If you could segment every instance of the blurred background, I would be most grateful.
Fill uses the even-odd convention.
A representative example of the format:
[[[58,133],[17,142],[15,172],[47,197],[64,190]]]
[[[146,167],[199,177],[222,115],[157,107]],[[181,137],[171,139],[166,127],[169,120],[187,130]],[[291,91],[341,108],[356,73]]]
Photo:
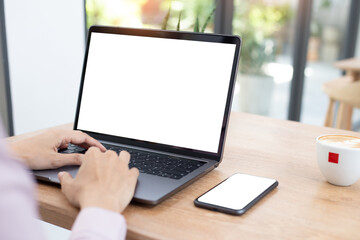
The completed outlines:
[[[229,6],[225,6],[233,12],[227,12],[223,14],[232,16],[231,23],[232,33],[241,36],[243,40],[235,97],[233,104],[233,111],[243,111],[288,120],[291,83],[293,76],[293,51],[300,46],[295,46],[296,17],[299,11],[298,0],[237,0],[229,1],[225,0]],[[336,78],[343,73],[339,70],[333,67],[334,61],[338,60],[343,50],[343,43],[349,19],[350,0],[313,0],[311,6],[310,33],[308,40],[305,72],[300,117],[301,122],[318,125],[323,125],[329,99],[321,90],[322,83]],[[197,16],[199,16],[199,23],[204,22],[214,6],[219,7],[219,3],[225,5],[220,1],[203,0],[86,0],[87,27],[95,24],[142,28],[149,28],[160,29],[167,13],[171,9],[167,29],[176,30],[180,13],[181,17],[180,30],[193,31]],[[211,33],[215,31],[214,23],[216,16],[210,21],[205,31]],[[358,121],[358,112],[354,113],[354,122]]]

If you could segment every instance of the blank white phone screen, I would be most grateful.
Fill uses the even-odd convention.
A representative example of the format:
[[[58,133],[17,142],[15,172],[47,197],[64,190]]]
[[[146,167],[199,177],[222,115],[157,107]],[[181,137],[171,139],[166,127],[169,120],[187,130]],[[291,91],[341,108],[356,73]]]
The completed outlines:
[[[78,121],[78,129],[128,138],[217,153],[218,148],[233,65],[236,44],[219,43],[135,36],[99,33],[92,33],[89,49]]]
[[[245,174],[240,174],[238,173],[233,175],[223,182],[200,197],[199,196],[198,201],[231,209],[240,210],[242,209],[263,192],[271,186],[277,181],[272,179],[249,175]]]

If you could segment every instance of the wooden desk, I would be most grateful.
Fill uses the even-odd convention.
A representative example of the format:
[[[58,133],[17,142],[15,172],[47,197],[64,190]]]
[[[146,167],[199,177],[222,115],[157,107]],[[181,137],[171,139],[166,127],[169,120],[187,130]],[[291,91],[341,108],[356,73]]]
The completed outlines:
[[[315,138],[319,135],[327,133],[348,133],[360,136],[360,134],[337,129],[305,125],[300,123],[273,119],[249,114],[232,113],[230,123],[224,157],[220,166],[196,182],[162,203],[154,207],[150,207],[137,204],[131,204],[124,213],[128,226],[128,239],[135,239],[360,239],[360,181],[349,187],[338,187],[327,183],[318,168],[316,156]],[[279,187],[259,202],[243,216],[232,216],[203,209],[197,208],[193,205],[193,200],[206,191],[235,172],[239,172],[273,178],[279,181]],[[41,214],[44,220],[69,229],[79,211],[75,208],[71,207],[58,188],[48,185],[38,184],[38,200]]]

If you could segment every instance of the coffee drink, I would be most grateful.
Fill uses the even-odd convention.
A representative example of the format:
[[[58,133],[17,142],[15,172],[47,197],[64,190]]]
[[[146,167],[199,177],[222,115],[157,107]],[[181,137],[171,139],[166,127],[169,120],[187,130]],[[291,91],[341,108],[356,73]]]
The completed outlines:
[[[326,144],[343,147],[354,148],[360,148],[360,138],[354,136],[342,135],[327,135],[323,136],[320,136],[318,140]]]
[[[317,137],[316,141],[317,155],[318,165],[322,173],[328,182],[335,185],[340,186],[348,186],[353,184],[360,179],[360,137],[345,135],[335,134],[333,135],[329,134]]]

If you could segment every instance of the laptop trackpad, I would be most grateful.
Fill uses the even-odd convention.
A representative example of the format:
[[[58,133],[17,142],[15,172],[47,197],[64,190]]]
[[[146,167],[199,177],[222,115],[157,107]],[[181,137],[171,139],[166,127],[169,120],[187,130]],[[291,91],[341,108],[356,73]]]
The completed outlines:
[[[65,171],[70,173],[73,178],[76,177],[79,167],[80,166],[65,166],[57,169],[39,170],[35,170],[33,171],[34,177],[35,175],[37,179],[45,181],[48,181],[60,184],[60,181],[57,176],[59,172]]]

